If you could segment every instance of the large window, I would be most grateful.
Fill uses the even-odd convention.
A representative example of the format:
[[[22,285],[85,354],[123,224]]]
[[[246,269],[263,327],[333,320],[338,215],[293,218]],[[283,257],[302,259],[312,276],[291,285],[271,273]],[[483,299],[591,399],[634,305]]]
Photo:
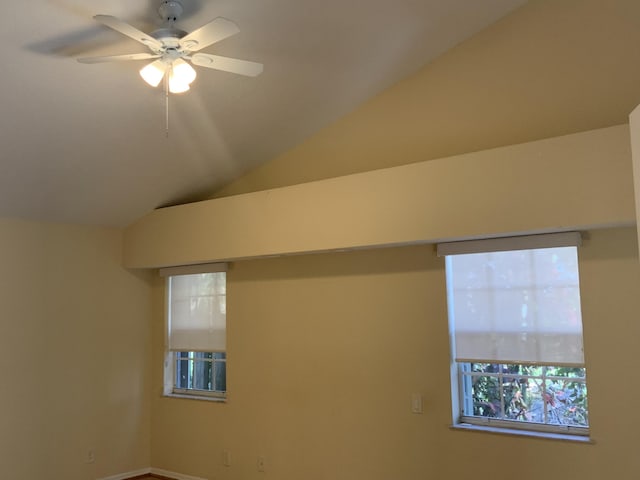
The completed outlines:
[[[581,237],[576,233],[557,234],[442,244],[438,246],[439,254],[445,256],[453,367],[452,378],[454,405],[454,423],[461,424],[582,435],[588,435],[589,417],[588,412],[586,370],[584,364],[577,247]]]
[[[167,299],[167,316],[165,370],[165,394],[209,398],[225,398],[226,391],[226,264],[211,264],[163,269],[160,273],[167,277],[166,283]]]

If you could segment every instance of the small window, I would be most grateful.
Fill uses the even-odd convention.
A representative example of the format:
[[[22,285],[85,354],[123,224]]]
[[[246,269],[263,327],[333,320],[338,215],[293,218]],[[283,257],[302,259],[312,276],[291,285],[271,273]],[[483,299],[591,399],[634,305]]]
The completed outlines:
[[[451,334],[454,424],[580,435],[588,435],[589,419],[587,392],[587,376],[584,362],[577,248],[580,238],[578,234],[572,233],[453,243],[438,245],[439,254],[446,256],[446,268],[449,320]]]
[[[160,273],[167,277],[167,316],[165,367],[165,395],[186,396],[206,398],[225,398],[227,389],[226,378],[226,274],[224,265],[216,264],[163,269]]]
[[[187,394],[192,393],[207,394],[211,392],[222,394],[226,393],[226,353],[222,352],[182,352],[174,352],[175,364],[175,382],[173,390],[174,393]]]

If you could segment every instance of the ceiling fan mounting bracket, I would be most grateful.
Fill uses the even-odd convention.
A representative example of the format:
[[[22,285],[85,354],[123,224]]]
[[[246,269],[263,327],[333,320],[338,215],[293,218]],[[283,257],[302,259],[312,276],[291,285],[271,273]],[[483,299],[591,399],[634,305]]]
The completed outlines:
[[[182,2],[178,0],[163,0],[158,10],[159,15],[163,21],[169,23],[173,23],[177,21],[183,13],[183,9]]]

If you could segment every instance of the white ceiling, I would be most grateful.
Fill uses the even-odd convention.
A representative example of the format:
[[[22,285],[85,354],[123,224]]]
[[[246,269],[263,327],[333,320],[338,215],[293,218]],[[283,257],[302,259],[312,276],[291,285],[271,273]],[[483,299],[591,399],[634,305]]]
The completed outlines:
[[[185,13],[177,25],[188,32],[221,15],[239,24],[240,33],[202,51],[260,62],[266,65],[262,76],[250,78],[201,68],[189,94],[171,96],[169,138],[165,134],[164,94],[144,84],[136,72],[145,62],[129,62],[89,65],[76,63],[76,57],[144,52],[145,47],[96,23],[91,17],[97,13],[113,15],[149,33],[156,27],[157,0],[31,0],[4,4],[0,31],[5,61],[2,74],[0,130],[0,215],[50,221],[116,226],[124,226],[157,207],[196,199],[222,186],[252,168],[289,149],[317,131],[522,4],[526,0],[325,0],[316,2],[296,0],[184,0]]]

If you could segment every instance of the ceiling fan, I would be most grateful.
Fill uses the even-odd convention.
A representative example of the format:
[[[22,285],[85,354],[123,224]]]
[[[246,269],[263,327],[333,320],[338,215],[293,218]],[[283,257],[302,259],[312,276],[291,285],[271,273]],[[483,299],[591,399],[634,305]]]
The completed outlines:
[[[197,66],[248,76],[257,76],[263,71],[263,64],[238,59],[202,53],[195,53],[206,47],[240,32],[238,26],[230,20],[219,17],[190,33],[186,32],[175,27],[175,23],[180,17],[183,11],[182,1],[178,0],[161,1],[158,12],[164,23],[163,27],[147,34],[125,22],[109,15],[97,15],[93,17],[98,22],[145,45],[151,52],[119,55],[79,58],[78,62],[89,64],[118,61],[154,60],[140,70],[140,75],[150,86],[157,87],[165,78],[165,91],[173,93],[181,93],[187,91],[196,77],[196,72],[186,60]]]

